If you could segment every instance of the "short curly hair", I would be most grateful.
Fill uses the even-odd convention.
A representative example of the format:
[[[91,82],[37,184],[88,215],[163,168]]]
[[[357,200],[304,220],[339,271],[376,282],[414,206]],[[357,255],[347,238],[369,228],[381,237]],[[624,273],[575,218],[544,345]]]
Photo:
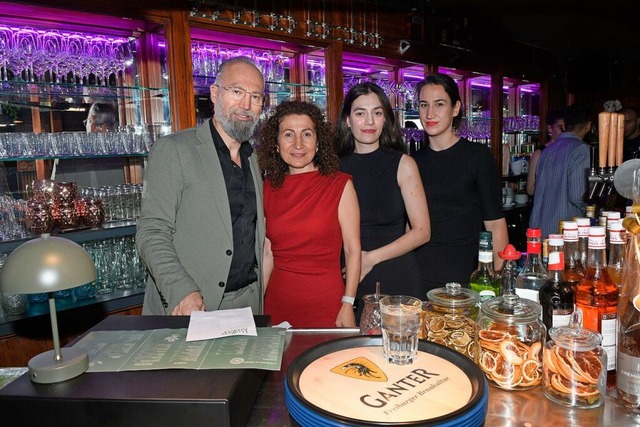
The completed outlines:
[[[283,184],[285,175],[289,172],[288,166],[284,161],[278,151],[278,144],[279,126],[283,119],[290,115],[307,115],[314,124],[317,137],[317,152],[313,159],[313,163],[318,169],[320,174],[327,176],[335,174],[339,168],[339,159],[334,148],[335,135],[333,127],[325,121],[324,115],[318,107],[312,103],[301,101],[285,101],[277,106],[273,115],[266,120],[260,128],[257,152],[259,165],[265,176],[270,182],[273,188],[280,188]]]

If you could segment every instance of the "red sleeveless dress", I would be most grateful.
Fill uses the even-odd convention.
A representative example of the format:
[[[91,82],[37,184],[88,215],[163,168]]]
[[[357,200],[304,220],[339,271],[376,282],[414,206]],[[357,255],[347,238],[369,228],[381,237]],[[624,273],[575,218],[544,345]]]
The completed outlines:
[[[316,171],[285,176],[283,187],[274,190],[267,179],[264,186],[264,208],[266,223],[266,236],[270,239],[274,260],[274,265],[265,296],[265,313],[271,315],[273,325],[287,320],[294,327],[334,327],[345,289],[341,271],[340,260],[342,238],[338,215],[338,206],[349,175],[339,172],[332,176],[324,176]]]

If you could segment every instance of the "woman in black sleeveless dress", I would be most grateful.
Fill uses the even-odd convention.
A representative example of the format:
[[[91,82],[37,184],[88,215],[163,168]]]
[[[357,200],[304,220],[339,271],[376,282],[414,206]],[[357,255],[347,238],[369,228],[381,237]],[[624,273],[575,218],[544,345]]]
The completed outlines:
[[[430,224],[427,203],[419,172],[414,160],[404,153],[404,145],[401,132],[388,98],[380,87],[370,82],[354,85],[345,97],[339,124],[338,152],[341,158],[341,170],[352,175],[360,207],[361,219],[362,269],[357,295],[359,303],[355,321],[360,320],[363,303],[361,299],[363,295],[374,293],[376,281],[381,283],[381,293],[409,295],[426,300],[426,290],[422,289],[420,271],[413,250],[430,239]]]

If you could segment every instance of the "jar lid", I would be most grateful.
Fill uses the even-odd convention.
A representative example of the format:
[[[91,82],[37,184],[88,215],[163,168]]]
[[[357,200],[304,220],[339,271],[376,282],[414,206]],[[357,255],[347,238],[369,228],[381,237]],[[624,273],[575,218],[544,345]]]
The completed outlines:
[[[476,305],[480,297],[478,293],[470,289],[462,288],[460,284],[455,282],[446,283],[445,287],[437,288],[432,290],[427,293],[428,300],[434,304],[446,307],[454,308],[463,307],[468,307]]]
[[[490,299],[481,304],[481,309],[483,313],[497,320],[503,320],[513,322],[527,322],[534,321],[539,319],[542,308],[540,304],[525,298],[521,298],[515,294],[510,294]]]
[[[600,345],[602,341],[602,335],[595,331],[586,328],[565,326],[563,327],[554,327],[549,330],[549,337],[559,346],[566,349],[576,351],[589,351]]]

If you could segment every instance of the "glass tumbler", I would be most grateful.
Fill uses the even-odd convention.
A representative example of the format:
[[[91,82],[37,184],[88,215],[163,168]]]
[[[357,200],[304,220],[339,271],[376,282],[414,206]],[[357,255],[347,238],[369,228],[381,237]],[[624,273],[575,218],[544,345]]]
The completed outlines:
[[[388,295],[369,294],[362,297],[364,305],[360,321],[360,333],[363,335],[381,335],[381,322],[379,300]]]

